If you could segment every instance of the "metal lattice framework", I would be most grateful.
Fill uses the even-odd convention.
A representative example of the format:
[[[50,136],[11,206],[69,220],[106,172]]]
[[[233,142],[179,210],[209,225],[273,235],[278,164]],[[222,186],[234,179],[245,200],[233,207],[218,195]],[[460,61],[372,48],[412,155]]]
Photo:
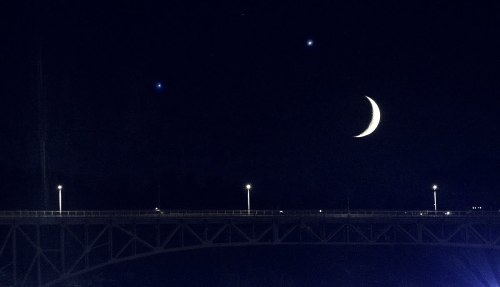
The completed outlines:
[[[163,253],[211,247],[267,245],[292,245],[299,244],[322,245],[417,245],[474,247],[500,249],[500,214],[495,212],[488,213],[416,211],[237,211],[174,211],[164,212],[138,211],[74,211],[70,212],[28,211],[0,212],[0,286],[51,286],[71,277],[115,263]]]

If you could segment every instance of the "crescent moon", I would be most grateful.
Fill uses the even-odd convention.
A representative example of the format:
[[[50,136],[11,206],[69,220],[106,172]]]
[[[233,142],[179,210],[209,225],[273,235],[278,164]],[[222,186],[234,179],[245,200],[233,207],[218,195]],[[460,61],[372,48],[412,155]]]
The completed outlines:
[[[374,132],[379,124],[380,123],[381,115],[380,110],[377,104],[374,100],[367,96],[365,96],[369,101],[372,107],[372,118],[367,129],[360,134],[353,137],[361,138],[359,137],[364,137]]]

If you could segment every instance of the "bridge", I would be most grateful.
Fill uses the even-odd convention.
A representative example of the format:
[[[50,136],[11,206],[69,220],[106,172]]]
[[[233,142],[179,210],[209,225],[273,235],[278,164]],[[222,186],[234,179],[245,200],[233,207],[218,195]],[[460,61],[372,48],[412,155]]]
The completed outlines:
[[[500,212],[474,211],[383,211],[343,210],[286,211],[274,210],[236,210],[194,211],[172,210],[168,211],[140,210],[129,211],[0,211],[0,286],[54,286],[71,277],[113,264],[143,257],[172,252],[212,247],[307,244],[312,245],[419,245],[500,249]]]

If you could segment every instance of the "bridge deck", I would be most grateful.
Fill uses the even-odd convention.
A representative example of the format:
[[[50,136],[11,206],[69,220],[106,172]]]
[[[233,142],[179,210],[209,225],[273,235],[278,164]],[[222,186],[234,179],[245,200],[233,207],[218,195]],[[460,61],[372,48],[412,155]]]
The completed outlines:
[[[115,263],[158,254],[202,248],[230,246],[285,245],[307,244],[314,245],[414,245],[471,247],[500,249],[500,212],[486,211],[439,211],[419,210],[405,211],[383,210],[166,210],[113,210],[106,211],[0,211],[0,269],[7,281],[0,282],[0,286],[50,286],[73,276]]]
[[[285,221],[289,219],[300,219],[308,221],[345,222],[349,221],[354,222],[385,222],[389,221],[410,222],[451,222],[470,223],[479,222],[500,223],[500,212],[488,211],[446,211],[412,210],[405,211],[389,210],[268,210],[168,210],[161,211],[149,210],[109,210],[103,211],[96,210],[88,211],[0,211],[0,224],[14,224],[41,225],[66,223],[64,224],[135,223],[151,223],[156,222],[163,223],[183,221],[192,222],[231,220],[238,222],[263,221]]]
[[[318,217],[318,216],[329,217],[416,217],[420,218],[425,217],[469,217],[496,217],[500,218],[500,211],[447,211],[419,210],[318,210],[221,210],[164,210],[160,211],[150,210],[95,210],[73,211],[43,211],[17,210],[15,211],[0,211],[0,218],[53,217],[204,217],[227,216],[271,216],[276,217],[283,216]]]

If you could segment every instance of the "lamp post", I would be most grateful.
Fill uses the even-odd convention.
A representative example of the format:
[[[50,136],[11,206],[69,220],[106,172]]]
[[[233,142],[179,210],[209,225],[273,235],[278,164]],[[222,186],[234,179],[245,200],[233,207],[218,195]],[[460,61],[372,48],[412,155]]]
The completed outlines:
[[[434,210],[437,211],[437,199],[436,192],[438,188],[437,184],[432,186],[434,198]]]
[[[59,211],[61,214],[62,210],[62,187],[63,189],[62,185],[58,185],[57,187],[59,192]]]
[[[249,184],[246,185],[247,193],[247,209],[249,215],[250,213],[250,193],[251,185]]]

